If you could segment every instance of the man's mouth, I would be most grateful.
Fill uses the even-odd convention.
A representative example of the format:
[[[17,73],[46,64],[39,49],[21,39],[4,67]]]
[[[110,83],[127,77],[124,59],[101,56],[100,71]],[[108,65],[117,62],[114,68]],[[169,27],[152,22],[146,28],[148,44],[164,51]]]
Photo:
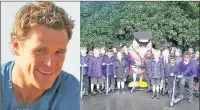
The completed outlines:
[[[44,75],[49,75],[53,74],[54,71],[47,71],[36,69],[37,71]]]

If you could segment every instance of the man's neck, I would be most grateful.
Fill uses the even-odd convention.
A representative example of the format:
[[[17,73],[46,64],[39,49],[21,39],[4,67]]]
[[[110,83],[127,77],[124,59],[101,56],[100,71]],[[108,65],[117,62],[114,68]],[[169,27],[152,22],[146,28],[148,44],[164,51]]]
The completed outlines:
[[[32,85],[26,78],[17,64],[15,62],[15,64],[12,71],[12,77],[11,75],[12,79],[13,87],[13,91],[16,101],[21,104],[31,104],[33,103],[41,97],[45,90],[41,90]]]

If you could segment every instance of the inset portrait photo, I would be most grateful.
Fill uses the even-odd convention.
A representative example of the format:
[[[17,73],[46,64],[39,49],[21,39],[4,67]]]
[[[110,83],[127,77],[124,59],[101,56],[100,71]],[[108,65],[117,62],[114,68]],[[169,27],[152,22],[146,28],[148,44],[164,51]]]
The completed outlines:
[[[0,96],[1,105],[1,110],[80,110],[79,101],[79,70],[75,69],[79,67],[80,39],[80,2],[49,2],[45,1],[41,2],[37,1],[38,2],[1,2],[1,64],[0,87],[1,91]]]

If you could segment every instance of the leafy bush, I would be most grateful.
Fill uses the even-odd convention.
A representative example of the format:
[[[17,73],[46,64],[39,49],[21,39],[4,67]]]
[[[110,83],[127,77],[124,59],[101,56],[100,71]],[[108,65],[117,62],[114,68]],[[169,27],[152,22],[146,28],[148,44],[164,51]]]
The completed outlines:
[[[105,46],[107,47],[116,46],[132,42],[133,38],[133,33],[140,31],[152,31],[152,41],[156,48],[161,49],[174,46],[180,48],[184,51],[189,47],[192,47],[196,49],[199,47],[199,8],[200,6],[198,2],[188,2],[177,2],[81,2],[81,46],[86,46],[89,48]]]

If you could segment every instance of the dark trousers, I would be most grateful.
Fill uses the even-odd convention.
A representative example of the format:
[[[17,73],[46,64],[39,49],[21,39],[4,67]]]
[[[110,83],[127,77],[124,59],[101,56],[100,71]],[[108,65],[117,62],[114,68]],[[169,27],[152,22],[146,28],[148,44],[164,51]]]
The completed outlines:
[[[108,86],[110,89],[114,89],[115,87],[115,80],[114,76],[108,76],[108,85],[110,86]],[[105,83],[106,84],[105,87],[107,87],[107,78],[106,76],[105,80],[106,78]]]
[[[151,79],[149,76],[149,74],[145,74],[146,79],[148,86],[148,90],[152,90]]]
[[[183,94],[185,85],[185,83],[187,83],[189,87],[188,86],[189,94],[189,98],[192,98],[193,96],[193,84],[194,78],[192,75],[191,77],[183,76],[180,81],[180,89],[179,93],[182,94]]]
[[[89,76],[87,75],[83,75],[83,89],[84,87],[86,92],[87,91],[88,93],[89,89]]]

